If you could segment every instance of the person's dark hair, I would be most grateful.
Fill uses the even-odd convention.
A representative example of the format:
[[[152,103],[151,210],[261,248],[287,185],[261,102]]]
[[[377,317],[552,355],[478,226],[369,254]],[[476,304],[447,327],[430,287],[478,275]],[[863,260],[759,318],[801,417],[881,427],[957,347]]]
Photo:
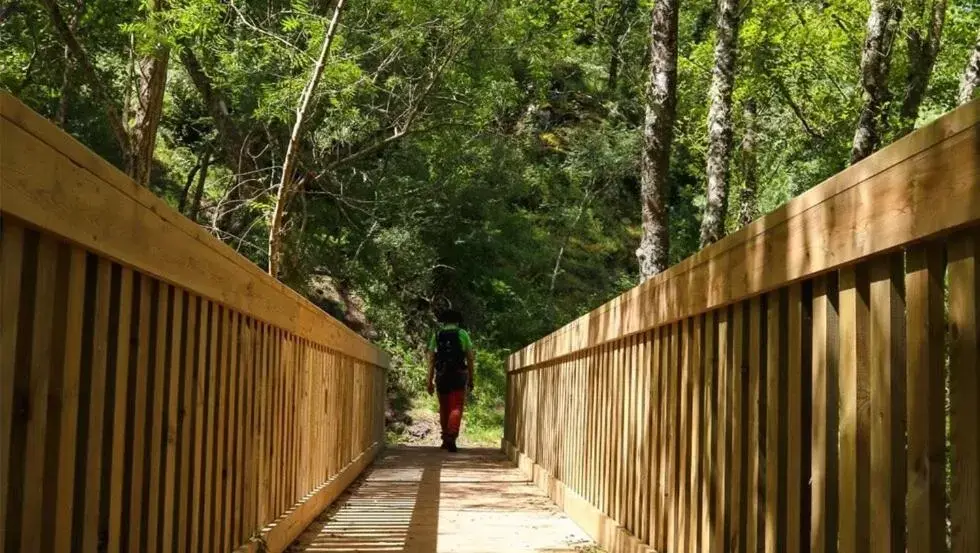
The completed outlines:
[[[438,321],[443,324],[452,324],[461,325],[463,321],[461,313],[455,310],[450,309],[446,309],[439,312],[437,316]]]

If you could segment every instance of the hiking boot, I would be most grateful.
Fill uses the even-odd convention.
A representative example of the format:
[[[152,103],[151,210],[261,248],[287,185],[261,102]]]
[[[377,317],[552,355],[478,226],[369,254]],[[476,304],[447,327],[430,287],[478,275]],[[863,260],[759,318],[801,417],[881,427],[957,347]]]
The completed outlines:
[[[447,451],[451,453],[454,453],[458,452],[458,449],[455,438],[448,441]]]
[[[444,438],[440,446],[440,449],[447,450],[449,449],[449,440],[445,438]]]

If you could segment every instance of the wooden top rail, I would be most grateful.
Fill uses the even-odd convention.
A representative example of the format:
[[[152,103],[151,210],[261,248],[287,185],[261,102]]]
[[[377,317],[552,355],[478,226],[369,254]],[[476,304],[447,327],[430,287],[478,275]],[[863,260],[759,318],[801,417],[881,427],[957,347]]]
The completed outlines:
[[[150,191],[135,184],[130,178],[7,93],[0,94],[0,213],[8,215],[171,284],[175,284],[336,351],[377,366],[387,367],[389,356],[283,284],[275,280],[237,252],[170,207]],[[30,162],[37,159],[51,160],[49,164]]]
[[[772,212],[544,338],[511,355],[509,371],[526,368],[733,303],[850,264],[870,256],[941,234],[980,220],[980,98],[914,132],[824,182]]]

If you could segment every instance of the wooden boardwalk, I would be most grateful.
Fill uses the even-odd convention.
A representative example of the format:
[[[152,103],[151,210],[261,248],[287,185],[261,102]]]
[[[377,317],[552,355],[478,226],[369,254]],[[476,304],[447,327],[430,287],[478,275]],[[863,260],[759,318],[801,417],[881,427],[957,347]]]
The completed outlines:
[[[453,455],[434,448],[394,448],[389,450],[338,501],[312,524],[288,550],[293,553],[354,552],[468,553],[597,551],[586,534],[559,510],[543,492],[534,486],[496,450],[465,450]]]

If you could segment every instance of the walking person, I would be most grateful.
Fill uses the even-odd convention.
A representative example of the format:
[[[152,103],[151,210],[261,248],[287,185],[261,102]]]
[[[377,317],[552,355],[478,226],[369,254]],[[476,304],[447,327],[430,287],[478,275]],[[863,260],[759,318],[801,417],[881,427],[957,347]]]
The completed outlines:
[[[428,366],[427,389],[430,394],[438,392],[442,438],[442,448],[454,453],[458,451],[457,444],[467,390],[472,390],[474,383],[474,349],[469,334],[461,328],[462,316],[458,311],[448,310],[439,314],[440,328],[430,338],[428,346]]]

